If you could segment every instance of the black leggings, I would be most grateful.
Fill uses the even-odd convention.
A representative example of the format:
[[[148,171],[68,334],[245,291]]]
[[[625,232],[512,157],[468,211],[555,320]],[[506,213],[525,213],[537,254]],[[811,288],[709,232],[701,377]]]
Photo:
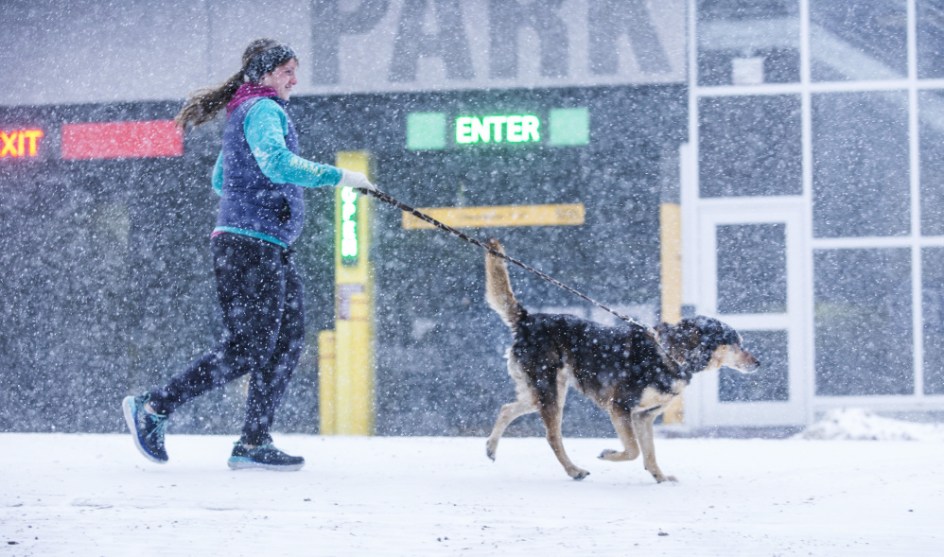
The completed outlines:
[[[194,360],[163,387],[150,391],[152,408],[159,413],[168,414],[184,403],[247,373],[251,373],[242,439],[245,444],[260,445],[271,441],[269,430],[288,383],[298,362],[304,343],[304,315],[302,283],[294,264],[292,252],[268,242],[236,234],[222,233],[210,240],[224,328],[222,338],[217,348]]]

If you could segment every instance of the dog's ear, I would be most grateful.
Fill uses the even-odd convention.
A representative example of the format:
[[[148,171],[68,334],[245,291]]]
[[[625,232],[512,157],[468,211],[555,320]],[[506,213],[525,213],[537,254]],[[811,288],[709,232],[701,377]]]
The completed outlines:
[[[679,324],[673,324],[662,322],[655,326],[656,339],[672,360],[679,362],[683,361],[685,357],[685,350],[681,341],[684,335],[680,335]]]
[[[679,360],[683,360],[687,359],[690,352],[698,347],[701,341],[701,331],[697,324],[694,320],[686,318],[674,325],[661,324],[666,327],[666,333],[659,333],[660,340],[673,359]]]

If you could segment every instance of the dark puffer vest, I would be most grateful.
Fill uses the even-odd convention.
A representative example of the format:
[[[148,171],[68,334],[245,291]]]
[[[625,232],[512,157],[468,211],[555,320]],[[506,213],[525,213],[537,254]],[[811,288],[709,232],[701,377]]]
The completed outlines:
[[[216,230],[236,230],[246,233],[257,233],[261,238],[271,237],[289,246],[300,236],[304,221],[305,204],[301,187],[291,184],[277,184],[268,179],[261,171],[252,153],[244,133],[244,121],[249,110],[258,102],[267,97],[284,108],[286,101],[268,96],[256,96],[243,101],[228,114],[223,134],[223,156],[224,178]],[[287,120],[286,146],[293,153],[298,153],[298,137],[291,120]]]

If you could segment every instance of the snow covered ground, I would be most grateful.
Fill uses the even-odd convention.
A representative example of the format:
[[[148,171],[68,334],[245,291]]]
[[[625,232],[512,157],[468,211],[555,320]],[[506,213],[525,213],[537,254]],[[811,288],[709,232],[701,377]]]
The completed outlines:
[[[679,483],[656,485],[638,461],[616,464],[595,459],[600,450],[617,446],[611,439],[566,439],[571,458],[592,473],[580,483],[567,478],[543,438],[503,438],[495,464],[484,455],[484,438],[372,438],[276,436],[283,449],[305,455],[309,464],[300,472],[229,471],[225,465],[233,437],[169,436],[170,464],[154,465],[141,458],[128,435],[0,434],[0,555],[161,555],[325,555],[595,555],[906,556],[941,555],[944,548],[944,430],[940,425],[906,424],[851,411],[828,416],[796,438],[786,440],[656,439],[658,459],[665,473],[677,475]]]

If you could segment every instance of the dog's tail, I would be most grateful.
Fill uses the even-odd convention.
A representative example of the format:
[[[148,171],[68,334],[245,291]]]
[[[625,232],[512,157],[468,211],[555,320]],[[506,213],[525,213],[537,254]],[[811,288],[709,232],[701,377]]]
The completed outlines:
[[[489,305],[511,329],[515,329],[518,323],[526,313],[515,297],[511,287],[507,265],[505,260],[486,251],[485,267],[486,281],[486,299]],[[490,248],[504,255],[504,249],[498,240],[492,239],[487,242]]]

